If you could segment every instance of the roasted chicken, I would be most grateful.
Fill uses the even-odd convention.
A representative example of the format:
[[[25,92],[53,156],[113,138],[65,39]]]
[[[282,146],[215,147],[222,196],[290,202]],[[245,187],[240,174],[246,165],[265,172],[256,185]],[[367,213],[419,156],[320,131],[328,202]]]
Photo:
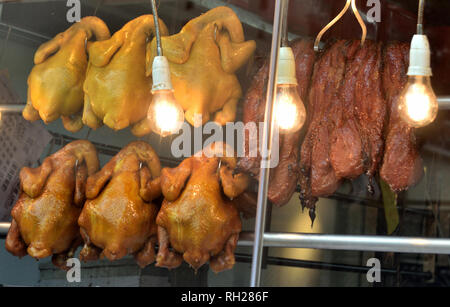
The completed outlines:
[[[241,23],[233,10],[226,7],[217,7],[188,22],[177,35],[162,37],[163,54],[168,58],[175,97],[185,111],[185,119],[194,126],[199,126],[210,120],[210,114],[214,114],[214,121],[221,125],[235,121],[237,103],[243,94],[235,72],[246,63],[255,50],[256,46],[254,41],[244,41],[244,35]],[[150,47],[152,52],[147,52],[147,75],[151,75],[153,59],[156,55],[156,42],[154,39]]]
[[[152,15],[143,15],[129,22],[109,39],[101,42],[93,43],[89,48],[89,65],[84,85],[85,97],[85,102],[83,116],[83,123],[95,130],[103,124],[115,130],[120,130],[134,124],[132,132],[139,136],[150,133],[150,127],[147,121],[147,111],[152,98],[151,91],[152,81],[151,77],[146,76],[146,46],[150,38],[155,32],[154,20]],[[167,35],[168,31],[164,23],[160,19],[160,29],[161,35]]]
[[[154,262],[157,228],[155,223],[158,207],[151,202],[160,196],[161,192],[160,181],[160,174],[161,168],[159,159],[155,152],[147,143],[139,141],[131,143],[123,149],[97,173],[88,178],[86,189],[87,200],[78,221],[85,244],[80,254],[80,259],[85,261],[94,260],[104,256],[112,261],[120,259],[128,254],[133,254],[140,267],[144,267]]]
[[[34,66],[28,78],[28,97],[27,104],[23,112],[23,117],[31,122],[41,118],[46,124],[61,117],[65,128],[74,133],[82,128],[81,112],[83,108],[84,95],[83,88],[88,62],[88,58],[86,48],[95,40],[100,41],[110,38],[110,31],[103,21],[96,17],[85,17],[64,32],[59,34],[50,41],[40,46],[34,57]]]
[[[28,253],[32,257],[39,259],[53,255],[53,264],[64,268],[66,257],[72,257],[76,249],[82,243],[77,221],[85,201],[85,187],[87,177],[95,173],[100,168],[96,149],[90,142],[82,140],[70,143],[54,154],[46,158],[40,167],[33,169],[25,167],[20,171],[21,192],[18,200],[11,212],[13,219],[6,241],[6,249],[11,253],[20,257],[24,256]]]
[[[233,151],[221,143],[214,143],[198,154],[185,160],[175,169],[164,168],[161,177],[161,186],[164,199],[162,206],[157,218],[159,248],[156,265],[161,267],[174,268],[180,265],[183,259],[196,270],[209,260],[212,271],[217,272],[232,268],[235,262],[234,253],[241,228],[241,222],[238,211],[233,203],[235,198],[242,194],[248,185],[248,177],[243,174],[234,174],[236,163]]]

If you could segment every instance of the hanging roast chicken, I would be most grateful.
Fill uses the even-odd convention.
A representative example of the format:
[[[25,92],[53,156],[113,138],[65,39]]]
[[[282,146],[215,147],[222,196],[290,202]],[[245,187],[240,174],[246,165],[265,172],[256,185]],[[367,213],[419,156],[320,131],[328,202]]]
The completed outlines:
[[[95,40],[100,41],[110,38],[110,31],[103,21],[96,17],[85,17],[64,32],[59,34],[50,41],[40,46],[34,57],[34,66],[28,78],[28,97],[27,104],[23,112],[24,118],[30,121],[34,121],[40,118],[47,124],[61,117],[65,128],[74,133],[82,128],[81,112],[83,108],[84,95],[83,88],[88,62],[88,58],[86,48]]]
[[[248,177],[243,174],[234,174],[236,163],[233,150],[228,147],[223,148],[223,143],[214,143],[200,154],[185,160],[177,167],[173,169],[166,168],[162,170],[161,183],[162,192],[165,198],[157,218],[159,248],[156,265],[161,267],[174,268],[180,265],[183,259],[196,270],[209,260],[212,271],[217,272],[232,268],[235,262],[234,253],[241,228],[241,222],[238,211],[233,203],[235,198],[243,193],[248,183]]]
[[[159,159],[154,150],[146,142],[133,142],[123,149],[97,173],[88,178],[86,189],[86,195],[88,199],[78,221],[85,244],[80,254],[80,259],[85,261],[97,259],[104,256],[110,260],[117,260],[129,254],[134,255],[137,262],[143,268],[155,260],[155,248],[157,230],[155,222],[158,208],[152,201],[160,196],[161,192],[160,181],[160,174],[161,168]]]
[[[146,47],[155,30],[153,15],[143,15],[129,22],[109,39],[101,42],[93,43],[89,48],[89,65],[84,85],[85,97],[85,102],[83,116],[83,123],[94,129],[100,127],[103,123],[114,130],[120,130],[134,125],[132,132],[138,136],[149,133],[149,128],[146,124],[148,107],[152,99],[151,91],[152,83],[151,77],[146,76]],[[160,19],[160,29],[161,35],[167,35],[168,31],[164,23]]]
[[[244,41],[244,35],[242,26],[234,11],[226,7],[217,7],[188,22],[177,35],[162,37],[162,46],[169,63],[175,98],[185,111],[185,118],[191,125],[198,126],[210,120],[210,114],[214,114],[213,120],[222,126],[228,122],[234,122],[237,104],[242,95],[241,87],[235,73],[241,67],[246,63],[255,50],[256,46],[254,41]],[[156,41],[153,40],[147,61],[147,75],[151,75],[153,59],[156,55]]]
[[[99,163],[95,147],[89,141],[74,141],[56,153],[46,158],[40,167],[33,169],[25,167],[20,171],[21,192],[18,200],[11,213],[13,218],[5,244],[8,251],[17,256],[21,257],[27,254],[37,259],[43,258],[53,255],[54,264],[61,267],[65,267],[65,259],[72,256],[76,249],[82,243],[77,221],[85,201],[85,187],[87,177],[95,173],[99,167]]]

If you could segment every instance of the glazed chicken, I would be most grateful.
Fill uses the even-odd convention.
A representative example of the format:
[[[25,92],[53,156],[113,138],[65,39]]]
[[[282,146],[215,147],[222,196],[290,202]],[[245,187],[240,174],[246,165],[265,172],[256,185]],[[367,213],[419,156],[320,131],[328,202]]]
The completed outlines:
[[[209,260],[212,271],[217,272],[232,268],[235,262],[234,253],[241,228],[241,222],[238,211],[233,203],[235,198],[242,194],[248,185],[248,177],[243,174],[233,174],[236,164],[233,151],[227,145],[224,149],[223,143],[214,143],[201,153],[187,159],[174,169],[164,168],[161,177],[161,186],[164,199],[162,206],[157,218],[159,248],[156,265],[161,267],[174,268],[180,265],[183,259],[196,270]]]
[[[85,17],[64,32],[59,34],[50,41],[40,46],[34,57],[34,66],[28,78],[28,97],[27,104],[23,112],[23,117],[31,122],[41,118],[46,124],[61,117],[65,128],[74,133],[82,128],[81,112],[83,108],[84,97],[83,88],[88,62],[88,58],[86,48],[95,40],[100,41],[110,38],[110,31],[103,21],[96,17]]]
[[[161,168],[159,159],[154,150],[147,143],[140,141],[131,143],[123,149],[97,173],[88,178],[86,189],[87,200],[78,221],[85,244],[80,254],[80,259],[87,261],[105,257],[112,261],[120,259],[128,254],[133,254],[140,267],[144,267],[155,261],[155,248],[157,229],[155,222],[158,208],[152,201],[160,196],[161,192],[160,181],[160,174]]]
[[[238,102],[242,95],[241,87],[235,73],[241,67],[246,63],[257,47],[254,41],[244,41],[244,35],[242,26],[234,11],[226,7],[217,7],[188,22],[178,34],[161,38],[164,55],[168,58],[175,97],[185,111],[185,119],[194,126],[199,126],[210,120],[210,115],[214,114],[214,121],[223,126],[228,122],[234,122]],[[156,40],[149,46],[152,50],[146,54],[151,55],[147,60],[147,75],[151,75],[153,59],[156,55]]]
[[[21,192],[18,200],[11,213],[13,218],[6,242],[6,249],[14,255],[21,257],[27,254],[37,259],[43,258],[53,255],[53,264],[64,268],[66,257],[72,257],[76,249],[82,243],[77,221],[85,201],[85,187],[87,177],[95,173],[100,168],[96,148],[88,141],[80,140],[69,144],[59,151],[45,159],[40,167],[33,169],[25,167],[20,171]]]
[[[154,20],[152,15],[143,15],[129,22],[109,39],[101,42],[93,43],[89,48],[89,65],[84,85],[85,97],[85,102],[83,114],[83,123],[94,129],[99,128],[103,123],[114,130],[121,130],[133,124],[132,132],[139,136],[150,133],[150,127],[147,122],[147,111],[152,98],[151,91],[152,81],[151,77],[146,76],[146,46],[149,39],[155,32]],[[160,29],[161,35],[167,35],[168,31],[164,23],[160,19]]]

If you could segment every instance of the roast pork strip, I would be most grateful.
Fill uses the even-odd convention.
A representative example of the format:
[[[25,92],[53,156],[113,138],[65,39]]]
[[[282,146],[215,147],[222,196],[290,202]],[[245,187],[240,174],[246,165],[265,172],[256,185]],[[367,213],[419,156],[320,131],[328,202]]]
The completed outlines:
[[[356,84],[355,115],[359,124],[361,136],[364,141],[364,168],[369,177],[372,177],[377,170],[383,154],[383,132],[386,122],[386,115],[387,109],[382,87],[382,48],[381,43],[376,43],[367,41],[368,57],[365,64],[360,71],[358,80]]]
[[[280,147],[278,166],[271,170],[268,195],[268,199],[277,206],[281,206],[287,203],[290,199],[295,191],[297,184],[299,151],[302,133],[300,131],[295,133],[284,135],[280,135],[279,143]],[[244,105],[244,123],[253,122],[257,124],[264,121],[266,89],[268,74],[268,63],[266,63],[258,72],[254,78],[245,98]],[[299,40],[291,43],[295,58],[297,79],[299,84],[298,89],[300,97],[305,101],[307,95],[315,59],[315,54],[313,50],[313,42],[309,40]],[[238,165],[238,169],[249,173],[255,176],[259,176],[260,162],[260,156],[254,157],[248,157],[251,150],[250,145],[258,145],[259,135],[255,136],[258,140],[250,139],[250,135],[246,132],[244,148],[246,156],[240,159]]]
[[[384,56],[384,62],[383,85],[389,109],[389,122],[385,147],[385,152],[380,173],[382,179],[388,183],[392,190],[397,192],[405,190],[419,181],[423,175],[423,167],[422,160],[417,149],[414,130],[405,123],[400,117],[398,109],[399,97],[407,81],[407,71],[409,59],[409,44],[393,43],[385,47]]]
[[[359,72],[364,69],[368,55],[370,42],[367,42],[364,46],[360,48],[360,41],[353,41],[347,52],[346,57],[347,58],[344,81],[337,98],[330,112],[332,115],[331,122],[334,126],[331,134],[330,149],[330,154],[331,164],[338,179],[347,178],[351,179],[357,177],[363,173],[363,146],[359,128],[354,114],[356,107],[356,89],[359,79]]]
[[[254,77],[244,99],[244,107],[243,118],[244,124],[255,122],[257,128],[259,127],[259,123],[264,121],[266,94],[266,88],[269,70],[269,64],[267,59]],[[255,134],[251,134],[246,130],[244,137],[244,157],[241,157],[238,162],[238,170],[248,173],[254,177],[258,176],[260,168],[259,141],[259,133]],[[256,156],[249,154],[256,151]]]

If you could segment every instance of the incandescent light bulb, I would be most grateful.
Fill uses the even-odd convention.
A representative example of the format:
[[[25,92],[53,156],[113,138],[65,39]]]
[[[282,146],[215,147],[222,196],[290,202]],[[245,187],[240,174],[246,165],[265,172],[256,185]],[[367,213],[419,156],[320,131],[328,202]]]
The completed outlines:
[[[148,111],[148,117],[152,131],[164,137],[178,132],[181,128],[184,121],[184,111],[175,99],[172,85],[170,79],[170,74],[168,62],[166,58],[162,56],[157,56],[154,60],[152,69],[153,83],[152,92],[153,98]]]
[[[430,77],[424,76],[410,76],[407,84],[401,95],[399,107],[400,117],[411,126],[416,128],[423,127],[433,122],[437,115],[438,109],[438,104],[436,96],[431,86]]]
[[[290,47],[281,47],[279,56],[276,99],[274,107],[274,115],[275,123],[278,127],[280,133],[292,133],[301,129],[305,122],[306,116],[306,112],[305,107],[298,93],[298,85],[296,77],[295,64],[295,60],[293,52]]]
[[[305,122],[306,116],[306,111],[303,103],[298,93],[297,85],[287,84],[289,85],[277,85],[277,94],[276,99],[274,117],[275,115],[275,121],[279,128],[281,133],[292,133],[297,131],[301,129]]]
[[[153,100],[149,107],[148,116],[150,120],[150,124],[152,131],[164,137],[173,134],[177,133],[181,128],[184,121],[184,112],[180,105],[176,101],[172,90],[158,90],[153,93]]]
[[[430,78],[432,74],[430,63],[430,49],[428,40],[426,36],[421,34],[415,34],[412,39],[410,53],[410,62],[408,72],[409,79],[400,97],[399,107],[399,112],[402,119],[411,126],[416,128],[423,127],[433,122],[437,115],[438,109],[438,102],[431,85]]]

